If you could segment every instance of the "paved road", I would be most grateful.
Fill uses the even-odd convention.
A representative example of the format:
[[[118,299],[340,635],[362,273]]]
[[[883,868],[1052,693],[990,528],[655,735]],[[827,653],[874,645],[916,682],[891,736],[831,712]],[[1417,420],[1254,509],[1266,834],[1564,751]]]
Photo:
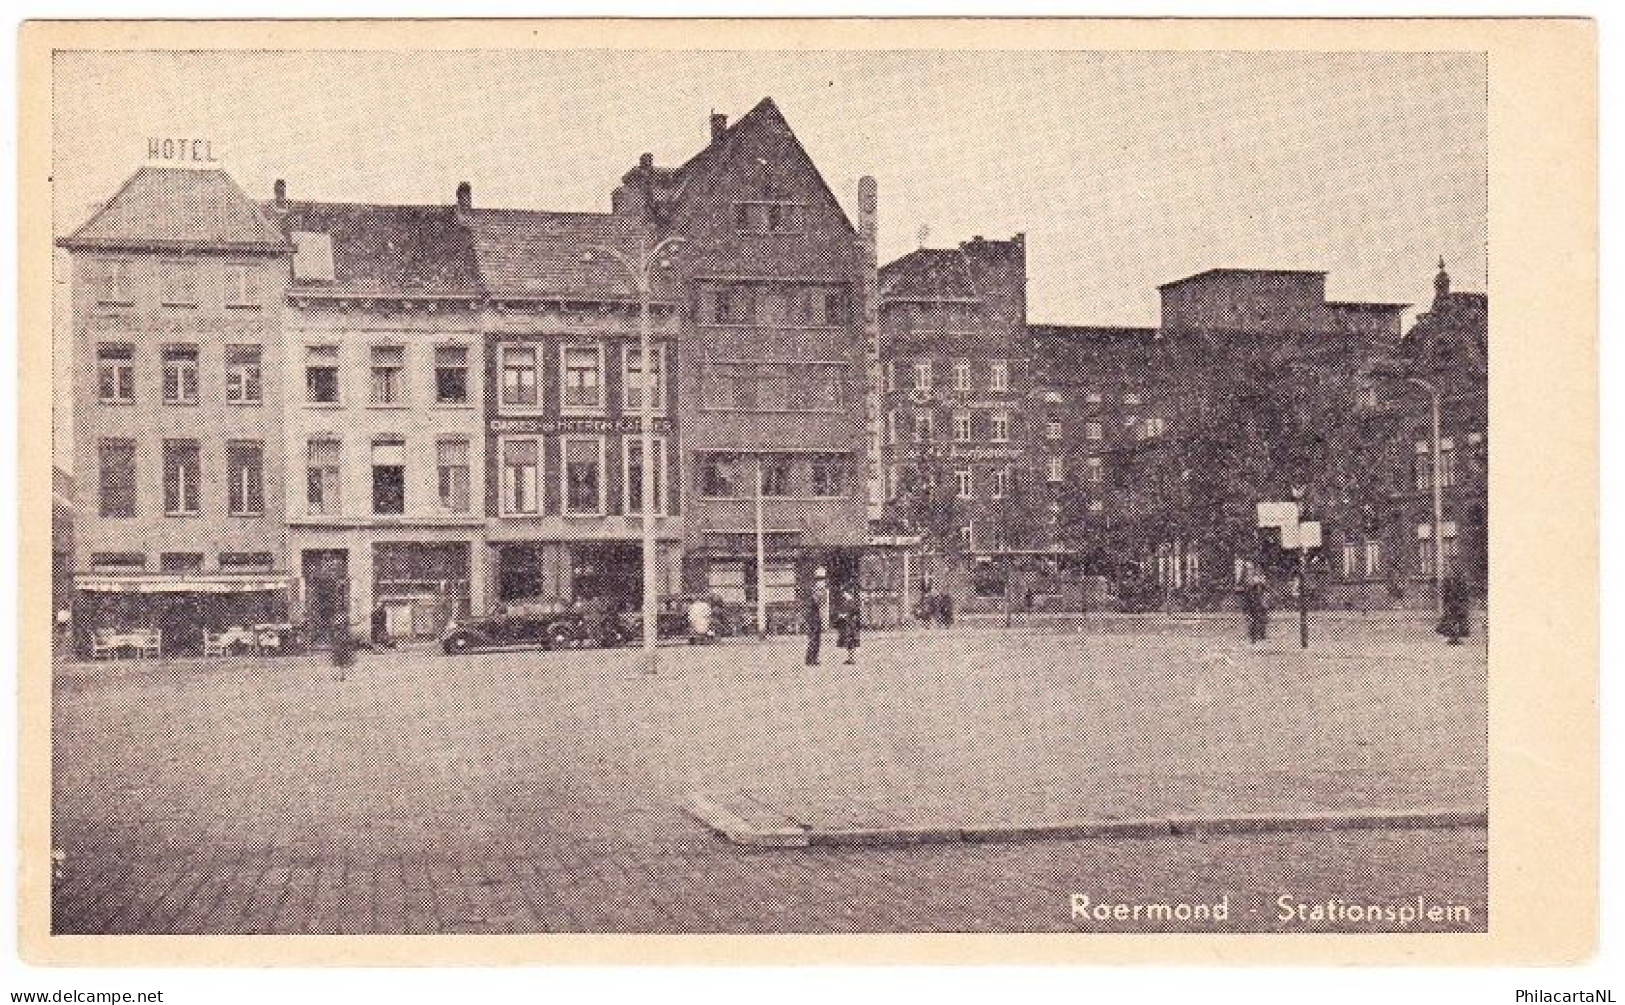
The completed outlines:
[[[1487,873],[1482,829],[755,852],[722,843],[678,808],[692,789],[769,791],[784,800],[873,806],[889,799],[995,817],[1063,805],[1123,812],[1176,800],[1292,799],[1310,807],[1363,802],[1483,805],[1485,673],[1483,647],[1445,648],[1421,623],[1348,623],[1303,654],[1287,638],[1251,649],[1222,625],[1182,625],[1165,632],[1049,634],[973,629],[866,638],[859,667],[802,668],[794,641],[667,649],[662,674],[646,678],[625,651],[444,657],[425,652],[369,657],[342,683],[314,658],[170,665],[121,676],[64,666],[55,691],[55,841],[67,858],[53,901],[58,932],[232,932],[1054,930],[1125,928],[1316,929],[1313,921],[1282,922],[1276,900],[1462,904],[1469,914],[1428,927],[1483,928]],[[1100,902],[1205,902],[1232,894],[1226,919],[1123,924],[1072,918],[1072,893]],[[1191,785],[1205,776],[1230,779],[1221,789]],[[1397,927],[1345,918],[1341,928]]]

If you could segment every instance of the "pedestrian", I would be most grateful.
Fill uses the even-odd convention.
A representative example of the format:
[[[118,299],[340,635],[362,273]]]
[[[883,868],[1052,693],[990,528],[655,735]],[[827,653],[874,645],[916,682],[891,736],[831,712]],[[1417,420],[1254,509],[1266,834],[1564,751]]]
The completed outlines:
[[[334,680],[345,681],[350,668],[355,662],[356,641],[346,620],[336,607],[328,625]]]
[[[1242,600],[1248,623],[1248,636],[1251,643],[1267,640],[1268,624],[1268,608],[1266,587],[1262,575],[1254,575],[1247,579],[1242,588]]]
[[[1465,583],[1458,576],[1452,576],[1441,582],[1441,616],[1437,629],[1438,633],[1445,636],[1449,645],[1461,645],[1462,638],[1470,635],[1470,597]]]
[[[379,603],[373,610],[370,621],[370,640],[373,646],[379,649],[394,648],[394,642],[389,632],[387,613],[383,604]]]
[[[841,591],[839,611],[831,611],[838,630],[837,645],[847,651],[846,665],[855,665],[855,651],[859,644],[859,637],[861,622],[861,610],[858,592],[854,586]]]
[[[816,586],[808,591],[804,599],[803,609],[804,625],[807,636],[807,646],[805,662],[807,666],[818,666],[823,625],[821,608]]]

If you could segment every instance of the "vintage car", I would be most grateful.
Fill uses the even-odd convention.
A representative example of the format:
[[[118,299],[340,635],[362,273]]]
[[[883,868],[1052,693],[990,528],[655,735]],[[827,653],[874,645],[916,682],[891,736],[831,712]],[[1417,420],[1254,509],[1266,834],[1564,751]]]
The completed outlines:
[[[627,636],[619,618],[586,605],[545,599],[528,599],[501,603],[491,614],[454,620],[446,628],[440,641],[448,656],[481,650],[535,648],[546,649],[578,648],[589,645],[621,645]]]

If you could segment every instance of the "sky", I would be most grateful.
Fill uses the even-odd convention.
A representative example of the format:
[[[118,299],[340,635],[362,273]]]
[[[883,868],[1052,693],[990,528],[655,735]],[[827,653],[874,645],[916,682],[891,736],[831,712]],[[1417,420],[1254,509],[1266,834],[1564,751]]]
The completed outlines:
[[[870,173],[879,181],[882,262],[921,246],[945,247],[976,236],[1028,235],[1029,320],[1050,323],[1155,325],[1158,285],[1212,267],[1325,269],[1329,298],[1427,304],[1438,258],[1445,258],[1457,289],[1486,290],[1487,192],[1486,60],[1474,53],[674,52],[576,50],[489,52],[58,52],[54,78],[54,217],[59,234],[71,231],[144,161],[147,136],[209,137],[222,166],[254,197],[268,198],[275,178],[286,178],[291,198],[449,204],[458,181],[470,181],[478,205],[563,210],[607,210],[610,192],[642,151],[675,166],[705,145],[712,110],[736,117],[771,95],[849,213],[855,215],[857,178]]]

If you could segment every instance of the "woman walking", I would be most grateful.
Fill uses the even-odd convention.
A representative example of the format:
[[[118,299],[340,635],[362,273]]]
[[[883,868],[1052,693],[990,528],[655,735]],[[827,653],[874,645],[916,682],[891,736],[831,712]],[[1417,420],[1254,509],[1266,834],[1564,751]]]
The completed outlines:
[[[847,651],[846,665],[855,665],[855,651],[859,644],[859,635],[861,623],[861,611],[858,592],[854,586],[841,591],[838,608],[832,613],[836,621],[837,633],[837,645]]]

